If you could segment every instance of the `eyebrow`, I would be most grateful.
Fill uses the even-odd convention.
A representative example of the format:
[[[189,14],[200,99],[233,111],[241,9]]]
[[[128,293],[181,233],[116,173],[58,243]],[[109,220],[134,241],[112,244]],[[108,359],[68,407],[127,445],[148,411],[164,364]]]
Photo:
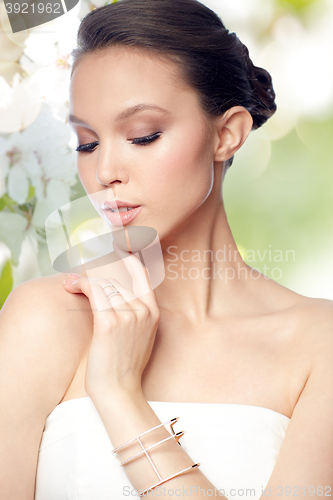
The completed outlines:
[[[156,105],[144,103],[140,103],[125,110],[116,116],[116,121],[122,121],[139,112],[147,110],[152,110],[162,112],[170,115],[169,111]],[[68,115],[68,123],[74,123],[85,126],[89,127],[89,125],[81,119],[72,114]]]

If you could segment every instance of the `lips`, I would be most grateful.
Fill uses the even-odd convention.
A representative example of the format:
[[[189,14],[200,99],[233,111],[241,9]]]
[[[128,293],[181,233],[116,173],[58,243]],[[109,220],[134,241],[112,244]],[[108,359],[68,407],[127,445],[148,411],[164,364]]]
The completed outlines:
[[[115,200],[111,201],[107,201],[103,202],[102,208],[105,210],[111,209],[115,211],[116,211],[120,208],[124,207],[133,208],[139,207],[141,205],[135,204],[134,204],[120,200]]]
[[[110,208],[106,208],[104,209],[104,213],[106,217],[111,223],[112,225],[119,226],[125,225],[132,221],[142,209],[142,206],[138,206],[129,211],[120,211],[122,212],[117,211],[113,212]],[[130,205],[126,205],[124,206],[128,206]]]
[[[141,209],[142,207],[139,205],[121,200],[116,199],[108,202],[108,200],[104,201],[102,207],[104,211],[106,217],[113,225],[118,226],[126,225],[134,219]],[[124,207],[132,209],[128,211],[119,211],[119,209]]]

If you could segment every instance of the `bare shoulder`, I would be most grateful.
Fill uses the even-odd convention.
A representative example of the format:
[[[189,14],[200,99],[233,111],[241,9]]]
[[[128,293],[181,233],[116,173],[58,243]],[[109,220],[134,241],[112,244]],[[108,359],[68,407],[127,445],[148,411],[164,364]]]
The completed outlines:
[[[333,301],[328,299],[307,297],[284,287],[280,287],[283,307],[278,310],[278,314],[285,319],[292,333],[291,337],[294,341],[294,345],[299,351],[300,355],[305,353],[312,366],[320,359],[328,353],[333,354]]]
[[[16,287],[10,294],[0,312],[0,444],[1,498],[33,498],[40,445],[47,417],[61,400],[74,376],[89,335],[90,318],[85,297],[68,294],[62,287],[63,275],[57,275],[48,277],[30,280]],[[20,470],[20,481],[17,480],[17,470]]]
[[[289,313],[295,322],[298,342],[292,350],[292,361],[289,366],[301,365],[302,359],[300,353],[305,352],[311,362],[307,376],[296,395],[290,422],[275,466],[266,489],[277,488],[282,484],[308,485],[313,484],[332,485],[333,433],[332,419],[333,405],[332,391],[333,377],[333,301],[326,299],[312,298],[299,296],[299,302],[289,309]],[[289,381],[289,387],[295,387],[294,376]],[[324,487],[331,492],[331,486]]]
[[[270,279],[263,279],[261,288],[255,297],[263,314],[264,324],[268,327],[270,332],[276,332],[275,336],[270,334],[268,338],[270,342],[277,340],[275,345],[283,345],[283,359],[287,361],[289,367],[293,367],[290,372],[294,375],[296,369],[301,373],[300,380],[306,381],[314,365],[328,352],[333,353],[333,300],[309,297],[296,292]]]
[[[290,304],[290,307],[286,309],[286,313],[298,320],[299,326],[303,327],[305,332],[315,337],[324,339],[324,337],[333,339],[333,301],[328,299],[308,297],[289,290],[289,291],[293,300]]]
[[[327,356],[327,355],[332,356],[333,352],[333,301],[328,299],[303,297],[304,299],[295,310],[295,314],[299,315],[300,326],[303,328],[308,340],[309,347],[312,351],[314,360]]]
[[[37,326],[40,333],[47,339],[54,335],[57,337],[58,341],[73,343],[84,341],[89,334],[92,323],[92,314],[89,301],[84,294],[72,294],[66,291],[63,286],[63,282],[66,278],[68,274],[60,273],[59,274],[32,279],[18,285],[11,293],[7,299],[4,308],[4,315],[8,309],[15,313],[15,317],[25,317],[28,322]]]
[[[333,301],[326,299],[308,297],[279,285],[273,289],[275,308],[270,316],[270,324],[277,335],[268,335],[270,346],[274,340],[274,351],[281,354],[280,360],[283,368],[281,376],[285,391],[285,397],[289,402],[288,412],[292,415],[303,394],[313,394],[313,391],[325,391],[325,387],[330,383],[327,377],[323,376],[324,372],[329,373],[328,367],[332,365],[333,349]],[[309,387],[314,387],[311,392]]]
[[[296,292],[283,285],[265,277],[261,281],[261,287],[259,293],[256,297],[262,310],[269,314],[280,315],[295,321],[295,326],[298,324],[306,329],[304,331],[321,330],[323,334],[326,328],[328,336],[330,333],[333,337],[332,326],[330,329],[333,313],[333,301],[328,299],[309,297]]]
[[[35,404],[41,404],[41,399],[45,400],[45,409],[51,411],[61,400],[71,382],[90,339],[92,330],[92,313],[88,299],[82,294],[70,294],[63,288],[63,281],[67,275],[63,274],[49,276],[30,280],[16,286],[7,299],[0,313],[1,332],[0,341],[7,353],[9,359],[17,355],[20,361],[20,366],[18,376],[23,389],[25,383],[27,393],[34,394]],[[22,365],[22,358],[25,352],[26,367]],[[41,384],[36,378],[42,377],[45,383]]]

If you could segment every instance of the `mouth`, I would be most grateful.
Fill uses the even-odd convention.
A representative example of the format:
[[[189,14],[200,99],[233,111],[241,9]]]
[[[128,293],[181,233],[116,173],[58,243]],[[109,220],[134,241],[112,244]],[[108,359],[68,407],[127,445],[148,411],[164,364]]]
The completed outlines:
[[[112,224],[116,226],[125,225],[132,221],[138,214],[143,206],[140,206],[118,200],[112,201],[105,201],[102,206],[102,208],[106,217]]]
[[[112,209],[113,211],[117,211],[121,209],[129,209],[138,207],[139,205],[116,199],[115,200],[109,201],[107,200],[103,202],[102,207],[104,209]]]

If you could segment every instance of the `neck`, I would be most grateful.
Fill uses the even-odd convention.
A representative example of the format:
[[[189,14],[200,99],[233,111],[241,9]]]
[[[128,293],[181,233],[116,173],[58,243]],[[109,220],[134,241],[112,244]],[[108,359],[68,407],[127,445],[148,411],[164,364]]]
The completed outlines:
[[[230,299],[238,298],[244,292],[245,282],[248,281],[250,268],[243,260],[238,250],[228,224],[223,202],[221,196],[209,197],[196,212],[171,234],[164,238],[161,242],[165,268],[165,279],[155,290],[158,304],[160,308],[185,315],[189,321],[202,324],[209,318],[220,316],[225,313],[230,312],[231,303],[236,306],[235,301]]]

